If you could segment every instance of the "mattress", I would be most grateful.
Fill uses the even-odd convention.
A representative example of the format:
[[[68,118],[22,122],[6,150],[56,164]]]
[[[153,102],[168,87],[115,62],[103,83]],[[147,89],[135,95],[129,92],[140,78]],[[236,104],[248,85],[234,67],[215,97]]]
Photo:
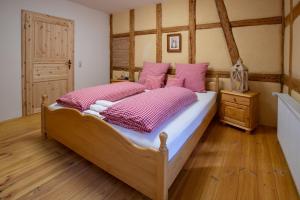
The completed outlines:
[[[168,157],[170,161],[176,154],[188,139],[202,122],[206,115],[209,111],[216,101],[216,92],[209,91],[205,93],[196,93],[198,100],[183,111],[174,116],[165,122],[150,133],[141,133],[112,124],[111,125],[122,135],[127,138],[134,143],[138,145],[143,147],[150,148],[159,149],[160,143],[159,133],[164,132],[168,135],[167,146],[169,154]],[[100,118],[102,118],[98,113],[87,109],[84,113],[94,115]],[[56,109],[62,108],[63,107],[57,104],[52,104],[49,108]]]

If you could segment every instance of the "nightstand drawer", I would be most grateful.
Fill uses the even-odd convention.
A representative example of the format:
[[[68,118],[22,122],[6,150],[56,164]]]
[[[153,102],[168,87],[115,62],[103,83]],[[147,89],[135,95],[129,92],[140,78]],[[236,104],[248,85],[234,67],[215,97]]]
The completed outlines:
[[[225,101],[234,103],[248,106],[250,105],[250,99],[246,97],[237,96],[226,94],[222,94],[222,102]]]
[[[222,113],[224,120],[228,121],[229,122],[234,123],[241,126],[248,127],[249,127],[249,107],[232,103],[227,102],[223,102],[222,105]]]

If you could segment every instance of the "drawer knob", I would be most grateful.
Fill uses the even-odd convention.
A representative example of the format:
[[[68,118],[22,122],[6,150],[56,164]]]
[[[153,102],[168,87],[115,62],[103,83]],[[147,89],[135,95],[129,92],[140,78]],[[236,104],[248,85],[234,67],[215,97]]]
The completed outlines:
[[[236,102],[238,100],[235,98],[233,98],[234,102]]]

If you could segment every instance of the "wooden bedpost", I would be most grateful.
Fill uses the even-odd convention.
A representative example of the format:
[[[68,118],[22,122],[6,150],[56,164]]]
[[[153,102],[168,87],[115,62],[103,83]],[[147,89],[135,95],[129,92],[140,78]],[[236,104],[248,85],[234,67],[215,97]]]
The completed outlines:
[[[47,107],[48,103],[48,96],[46,95],[42,95],[41,111],[41,133],[46,139],[47,137],[47,135],[45,125],[45,108]]]
[[[160,200],[167,200],[168,198],[168,187],[167,180],[168,174],[167,170],[168,162],[168,149],[166,143],[168,136],[166,133],[162,132],[159,137],[160,137],[160,142],[159,153],[160,151],[159,157],[158,171],[157,198],[155,199]]]

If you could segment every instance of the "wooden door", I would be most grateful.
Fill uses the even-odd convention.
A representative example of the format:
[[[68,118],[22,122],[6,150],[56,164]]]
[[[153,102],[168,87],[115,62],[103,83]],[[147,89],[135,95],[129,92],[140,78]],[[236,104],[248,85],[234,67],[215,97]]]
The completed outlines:
[[[23,115],[26,115],[40,112],[41,97],[43,94],[47,94],[49,98],[49,103],[53,103],[60,96],[73,89],[74,71],[73,65],[74,49],[74,24],[72,20],[65,19],[37,13],[23,10],[22,13],[22,70],[23,100]]]

